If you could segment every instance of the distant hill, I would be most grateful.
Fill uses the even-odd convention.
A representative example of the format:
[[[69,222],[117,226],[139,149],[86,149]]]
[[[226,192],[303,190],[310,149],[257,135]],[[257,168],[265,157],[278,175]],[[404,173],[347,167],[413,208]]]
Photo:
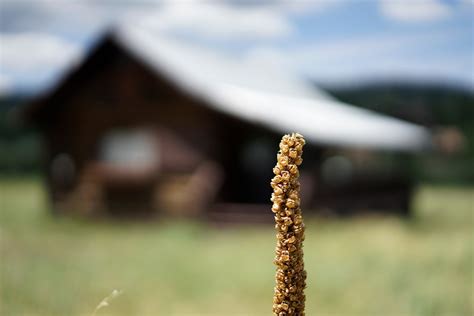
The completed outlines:
[[[428,85],[400,83],[377,83],[358,86],[341,88],[329,87],[329,92],[341,100],[362,107],[391,115],[400,118],[428,126],[447,125],[466,126],[474,120],[474,93],[465,89],[440,85]]]
[[[19,132],[21,135],[24,131],[15,125],[12,119],[12,115],[14,111],[18,109],[22,106],[27,102],[32,99],[31,95],[20,93],[15,94],[0,96],[0,139],[9,137],[8,138],[16,136]]]
[[[0,95],[0,111],[3,111],[4,109],[8,109],[23,103],[31,99],[33,97],[29,94],[19,93],[14,93],[16,94]]]

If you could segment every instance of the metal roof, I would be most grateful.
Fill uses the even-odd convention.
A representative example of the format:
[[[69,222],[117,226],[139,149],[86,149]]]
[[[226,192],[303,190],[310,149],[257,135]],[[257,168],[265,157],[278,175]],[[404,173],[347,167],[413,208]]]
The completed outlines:
[[[410,151],[422,150],[431,146],[431,135],[426,128],[404,121],[342,103],[303,79],[280,69],[244,61],[233,60],[205,49],[153,34],[144,29],[129,27],[120,27],[114,31],[113,38],[127,51],[142,60],[154,70],[166,76],[173,82],[195,97],[201,98],[211,107],[217,110],[267,127],[279,133],[297,132],[302,133],[309,142],[332,145]]]

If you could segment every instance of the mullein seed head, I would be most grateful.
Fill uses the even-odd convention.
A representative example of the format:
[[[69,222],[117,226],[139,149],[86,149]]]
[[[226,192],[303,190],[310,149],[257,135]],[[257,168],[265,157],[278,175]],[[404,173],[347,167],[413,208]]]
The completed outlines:
[[[272,209],[274,213],[277,242],[275,262],[276,268],[276,283],[273,301],[273,314],[278,316],[293,315],[304,315],[305,301],[304,289],[306,285],[306,273],[304,269],[302,243],[304,239],[304,225],[301,212],[299,192],[300,188],[298,167],[302,162],[302,150],[305,143],[303,136],[296,133],[283,136],[277,158],[277,163],[273,170],[275,176],[271,182],[273,193],[271,199],[273,203]]]

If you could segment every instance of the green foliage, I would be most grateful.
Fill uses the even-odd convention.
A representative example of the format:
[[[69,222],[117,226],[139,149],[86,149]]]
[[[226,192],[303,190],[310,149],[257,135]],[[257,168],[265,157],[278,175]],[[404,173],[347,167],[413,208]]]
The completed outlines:
[[[440,153],[429,153],[418,156],[412,164],[412,171],[419,180],[435,182],[452,183],[465,183],[474,184],[474,168],[472,162],[474,158],[474,92],[452,87],[436,85],[421,85],[402,83],[382,83],[348,88],[330,89],[335,96],[343,101],[365,108],[420,124],[431,128],[435,131],[438,126],[458,127],[465,139],[465,145],[463,151],[453,155],[444,155]]]
[[[32,172],[38,171],[40,164],[40,157],[41,151],[39,137],[32,128],[26,128],[20,124],[17,116],[20,109],[27,102],[28,98],[24,96],[15,96],[6,98],[0,98],[0,173],[6,174]]]
[[[91,315],[98,303],[115,289],[124,291],[108,308],[99,310],[96,315],[270,315],[274,281],[274,228],[270,226],[242,227],[225,230],[194,222],[161,221],[154,223],[130,223],[50,217],[43,190],[38,179],[0,179],[1,222],[0,315]],[[306,220],[305,265],[308,272],[307,315],[421,316],[442,315],[468,316],[473,314],[472,262],[473,258],[472,209],[474,192],[473,188],[423,187],[415,197],[416,217],[410,221],[393,218],[359,218],[349,221],[310,219]]]

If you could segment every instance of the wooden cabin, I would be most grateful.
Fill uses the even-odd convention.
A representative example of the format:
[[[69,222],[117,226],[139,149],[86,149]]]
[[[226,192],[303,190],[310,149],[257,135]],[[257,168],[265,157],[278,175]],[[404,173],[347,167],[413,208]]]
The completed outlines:
[[[308,141],[304,157],[305,161],[301,176],[304,206],[308,209],[383,209],[406,213],[409,207],[411,182],[392,169],[383,169],[384,178],[357,176],[352,168],[362,161],[360,170],[372,165],[378,152],[419,151],[429,144],[429,134],[421,127],[342,104],[324,93],[299,80],[236,61],[228,62],[215,54],[168,39],[158,38],[142,30],[121,28],[109,32],[101,38],[80,65],[71,70],[58,86],[33,102],[23,111],[23,117],[31,124],[35,124],[44,136],[45,172],[54,212],[61,213],[131,215],[152,215],[162,214],[236,220],[247,219],[252,221],[271,218],[269,205],[271,173],[279,140],[283,133],[296,131],[305,135]]]

